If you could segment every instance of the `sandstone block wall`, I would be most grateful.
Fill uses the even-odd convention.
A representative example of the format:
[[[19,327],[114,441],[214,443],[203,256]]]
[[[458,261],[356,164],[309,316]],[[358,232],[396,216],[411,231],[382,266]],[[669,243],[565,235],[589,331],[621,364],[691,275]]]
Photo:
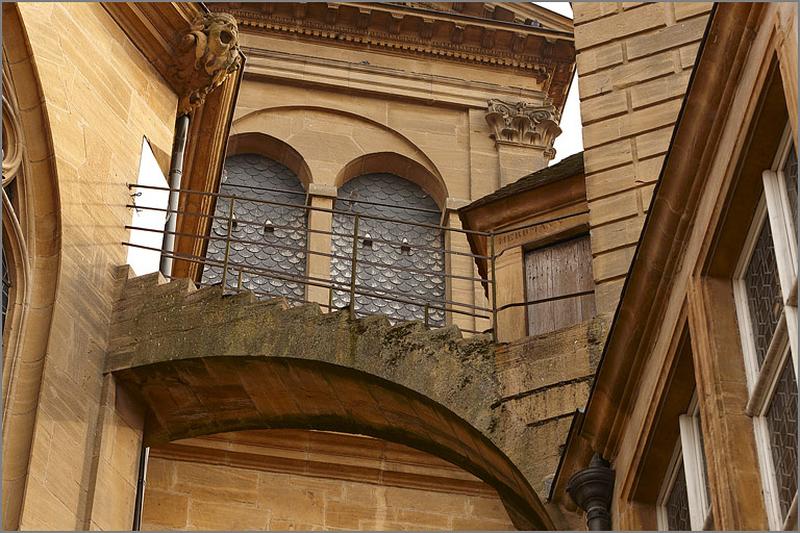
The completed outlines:
[[[102,371],[111,312],[115,296],[114,267],[125,262],[126,224],[130,223],[131,212],[125,206],[130,199],[126,183],[136,181],[143,137],[147,136],[158,155],[170,153],[177,100],[172,91],[99,3],[29,3],[17,5],[27,35],[41,89],[53,146],[52,160],[56,168],[62,233],[58,280],[46,280],[58,284],[38,405],[30,407],[36,412],[29,468],[21,509],[17,509],[20,529],[67,530],[105,527],[115,529],[130,527],[128,509],[114,521],[93,522],[91,515],[91,493],[96,473],[93,467],[95,450],[102,396]],[[36,91],[34,80],[24,80],[32,84],[19,90]],[[21,436],[12,432],[5,446]]]
[[[587,200],[589,204],[594,276],[596,284],[596,302],[598,314],[614,312],[627,274],[669,143],[700,43],[705,30],[711,3],[686,3],[605,2],[574,4],[575,37],[580,90]]]
[[[316,530],[344,529],[353,530],[506,530],[514,528],[502,503],[494,490],[466,472],[440,459],[404,446],[366,437],[294,430],[264,430],[202,438],[188,439],[151,450],[144,507],[143,530],[179,529]]]
[[[576,410],[585,406],[600,356],[608,325],[604,317],[597,318],[548,334],[527,338],[500,346],[496,352],[498,373],[502,391],[500,407],[504,419],[512,420],[519,433],[510,431],[503,436],[510,440],[521,440],[527,443],[526,451],[516,456],[517,464],[525,470],[540,500],[549,500],[550,482],[559,462],[570,426]]]

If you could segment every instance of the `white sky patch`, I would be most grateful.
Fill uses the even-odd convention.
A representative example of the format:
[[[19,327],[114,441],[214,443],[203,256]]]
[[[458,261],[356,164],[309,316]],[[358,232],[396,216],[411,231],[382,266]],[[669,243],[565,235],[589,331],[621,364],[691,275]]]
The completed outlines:
[[[580,107],[577,73],[572,81],[560,122],[562,133],[555,141],[554,146],[557,156],[549,162],[551,166],[566,157],[579,152],[583,150],[582,137],[582,125],[580,113]],[[569,2],[534,2],[535,4],[562,15],[572,18],[573,12]]]
[[[161,250],[163,235],[160,231],[165,229],[166,212],[147,209],[135,209],[131,225],[138,228],[145,228],[159,231],[145,231],[141,229],[131,230],[129,243]],[[167,188],[168,184],[157,162],[147,139],[143,138],[138,178],[137,184]],[[160,252],[129,246],[128,249],[127,262],[138,276],[158,271],[160,264]],[[168,204],[168,191],[142,188],[133,188],[132,193],[140,195],[133,197],[134,204],[140,207],[151,207],[166,209]]]

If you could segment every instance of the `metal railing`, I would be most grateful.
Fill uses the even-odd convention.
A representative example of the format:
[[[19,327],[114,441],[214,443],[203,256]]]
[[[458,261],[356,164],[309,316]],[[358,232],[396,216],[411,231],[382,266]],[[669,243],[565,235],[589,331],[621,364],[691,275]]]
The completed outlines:
[[[228,207],[217,212],[191,211],[180,207],[190,202],[182,201],[176,209],[136,204],[135,199],[140,194],[131,194],[132,201],[126,207],[155,213],[206,219],[207,232],[195,233],[150,228],[129,224],[124,227],[128,230],[173,235],[177,240],[181,238],[195,239],[204,242],[203,251],[212,240],[224,242],[224,255],[220,258],[173,251],[169,252],[157,247],[122,241],[125,246],[159,253],[163,256],[198,266],[198,271],[208,268],[221,268],[223,292],[248,290],[261,297],[284,297],[292,303],[315,303],[330,311],[345,309],[354,317],[366,315],[357,309],[358,297],[373,298],[419,308],[420,316],[416,317],[427,327],[432,326],[431,313],[443,313],[448,323],[456,323],[459,316],[471,317],[476,325],[483,322],[487,327],[483,329],[472,329],[459,324],[462,331],[474,334],[489,333],[497,340],[498,313],[509,308],[532,305],[592,294],[593,290],[579,292],[535,300],[510,303],[498,306],[496,279],[497,260],[508,250],[496,250],[496,238],[504,234],[581,215],[585,212],[571,214],[497,232],[476,231],[445,226],[443,217],[439,224],[422,223],[362,213],[310,205],[307,193],[303,204],[282,202],[231,194],[206,192],[138,184],[128,184],[130,190],[144,189],[181,194],[183,200],[193,196],[212,201],[212,211],[218,200],[224,200]],[[303,210],[307,216],[314,212],[353,218],[352,232],[345,233],[324,229],[305,227],[305,247],[300,247],[237,237],[234,230],[239,226],[251,225],[296,231],[301,228],[284,226],[264,220],[238,219],[235,214],[237,201]],[[378,288],[359,283],[359,265],[425,276],[440,276],[449,287],[455,281],[472,283],[479,282],[485,289],[488,303],[484,305],[454,300],[446,297],[433,298],[386,288]],[[237,260],[230,251],[233,244],[264,246],[296,253],[350,262],[349,280],[343,281],[308,274],[295,275]],[[445,258],[442,272],[432,272],[359,257],[359,243],[364,243],[366,237],[371,242],[439,253]],[[420,227],[442,232],[441,248],[372,236],[361,231],[360,226],[366,220]],[[245,275],[262,277],[302,285],[305,289],[303,298],[245,287],[243,281]],[[486,239],[487,255],[450,249],[444,244],[447,234]],[[350,255],[336,254],[332,247],[327,250],[314,249],[310,244],[310,234],[326,235],[331,238],[342,237],[350,240]],[[474,262],[485,262],[484,275],[453,274],[448,267],[451,257],[469,257]],[[309,300],[309,286],[328,290],[328,301]],[[349,294],[349,304],[345,307],[336,307],[333,301],[335,292]],[[398,206],[363,200],[347,199],[348,203],[397,208]],[[265,192],[299,194],[294,191],[259,188]],[[224,237],[214,234],[214,223],[219,223],[224,232]],[[405,320],[409,318],[388,314],[389,320]],[[408,211],[430,211],[409,206]],[[202,286],[199,277],[193,281]],[[480,272],[481,268],[472,268],[473,272]]]

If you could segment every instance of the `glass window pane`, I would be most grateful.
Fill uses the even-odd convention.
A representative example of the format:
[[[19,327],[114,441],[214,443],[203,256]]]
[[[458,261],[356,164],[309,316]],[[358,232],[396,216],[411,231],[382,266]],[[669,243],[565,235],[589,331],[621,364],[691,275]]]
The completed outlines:
[[[354,178],[339,188],[335,205],[337,212],[333,216],[332,253],[339,257],[331,258],[331,278],[341,287],[350,285],[352,265],[354,218],[355,213],[368,216],[360,219],[358,232],[361,239],[356,252],[356,287],[363,292],[355,297],[355,310],[357,314],[384,314],[393,322],[400,320],[422,320],[425,314],[425,303],[429,304],[428,324],[437,327],[445,325],[444,303],[446,291],[445,272],[444,237],[442,230],[431,227],[440,224],[441,211],[432,197],[416,184],[397,175],[386,173],[371,173]],[[335,308],[349,305],[350,297],[347,290],[336,290],[332,296]]]
[[[793,216],[795,227],[796,229],[798,225],[798,161],[795,148],[792,145],[787,159],[782,169],[787,190],[789,203]]]
[[[797,384],[792,363],[793,358],[789,357],[781,373],[766,414],[766,418],[769,434],[771,452],[778,490],[778,495],[782,517],[786,516],[797,488],[797,434],[798,430],[797,419]]]
[[[225,286],[235,288],[238,283],[238,269],[249,270],[241,275],[243,288],[256,292],[260,297],[286,297],[290,304],[304,301],[305,286],[296,280],[305,278],[307,226],[305,203],[305,191],[298,177],[285,165],[257,154],[236,154],[228,157],[225,162],[225,173],[220,189],[221,194],[236,195],[229,260],[230,264]],[[212,284],[221,282],[226,245],[230,198],[218,198],[206,257],[217,262],[217,266],[206,265],[203,273],[202,284]],[[262,201],[276,202],[283,205],[266,204]]]
[[[688,493],[683,462],[678,466],[678,472],[665,504],[668,528],[672,531],[687,531],[691,530]]]
[[[7,260],[7,255],[5,247],[3,247],[2,256],[2,321],[4,325],[8,306],[8,301],[11,284],[11,280],[9,270],[9,264]]]
[[[764,221],[746,271],[744,278],[758,364],[762,364],[775,331],[783,308],[782,298],[773,241],[769,221]]]

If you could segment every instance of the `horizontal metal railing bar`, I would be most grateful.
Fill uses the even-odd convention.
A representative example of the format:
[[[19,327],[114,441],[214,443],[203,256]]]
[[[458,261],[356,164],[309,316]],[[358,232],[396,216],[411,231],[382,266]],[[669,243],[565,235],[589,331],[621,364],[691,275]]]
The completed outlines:
[[[509,308],[526,306],[556,301],[594,294],[595,290],[588,290],[579,292],[562,295],[523,302],[518,302],[510,303],[497,307],[498,312]]]
[[[414,211],[425,212],[433,214],[441,215],[441,210],[430,209],[407,206],[400,206],[396,205],[370,201],[336,197],[335,199],[341,201],[385,207]],[[248,189],[269,192],[273,192],[286,194],[303,195],[301,196],[314,195],[306,191],[290,191],[290,190],[274,188],[225,183],[225,187]]]
[[[443,277],[447,279],[459,279],[469,281],[475,281],[489,283],[493,282],[487,278],[457,275],[444,272],[433,272],[390,264],[390,263],[379,262],[361,259],[358,263],[374,266],[384,267],[391,270],[403,272],[409,272],[434,277]],[[230,243],[263,245],[278,249],[296,252],[301,252],[309,254],[349,261],[351,257],[342,255],[324,252],[302,247],[295,247],[273,243],[269,243],[246,239],[231,239]],[[226,237],[218,236],[206,236],[192,233],[168,231],[150,228],[146,228],[129,225],[125,225],[126,229],[136,230],[161,234],[166,233],[170,235],[200,238],[210,240],[227,241]]]
[[[333,209],[314,206],[291,204],[260,199],[255,199],[219,193],[214,193],[203,191],[196,191],[185,189],[173,189],[166,187],[136,184],[138,185],[128,184],[129,188],[133,187],[164,191],[199,195],[219,198],[232,199],[291,208],[310,210],[326,213],[335,214],[340,214],[353,217],[358,216],[364,219],[378,220],[388,222],[404,224],[420,227],[443,230],[460,233],[488,236],[491,233],[473,230],[468,230],[461,228],[454,228],[440,225],[417,222],[410,222],[374,215],[357,213]],[[144,206],[132,206],[135,207],[148,208]]]
[[[449,232],[488,238],[494,243],[497,237],[588,214],[588,210],[562,215],[516,227],[493,231],[482,231],[444,226],[441,218],[439,224],[412,221],[353,211],[349,204],[342,210],[334,203],[332,208],[309,205],[307,193],[274,188],[240,185],[229,185],[236,188],[307,196],[304,204],[290,203],[236,195],[148,185],[128,184],[129,188],[157,190],[231,201],[225,213],[209,213],[131,204],[126,207],[164,213],[165,218],[172,214],[213,220],[206,235],[125,225],[126,229],[173,235],[203,240],[209,243],[216,241],[224,242],[226,249],[224,261],[190,254],[168,253],[160,248],[122,242],[127,246],[158,252],[164,257],[182,260],[212,268],[224,268],[222,276],[224,290],[242,291],[242,275],[259,276],[292,283],[305,287],[318,287],[330,291],[330,303],[313,302],[294,296],[277,294],[254,287],[251,279],[245,283],[253,288],[246,289],[256,295],[274,298],[281,297],[293,302],[315,303],[329,310],[338,309],[332,302],[335,295],[348,295],[350,302],[344,309],[349,308],[351,316],[369,315],[356,309],[359,297],[373,298],[408,305],[425,309],[426,326],[430,311],[470,316],[476,319],[496,321],[499,312],[509,309],[553,302],[594,294],[594,290],[585,291],[521,302],[513,302],[498,306],[494,300],[490,308],[442,298],[432,302],[425,299],[428,295],[419,295],[412,292],[371,287],[358,282],[357,264],[437,278],[468,281],[491,285],[492,301],[496,296],[496,281],[493,276],[478,277],[397,265],[383,261],[363,258],[357,252],[359,243],[363,246],[368,230],[358,230],[358,221],[372,220],[397,225],[437,230],[439,239]],[[296,275],[231,260],[227,252],[231,244],[256,245],[351,262],[349,280],[343,281],[300,274]],[[237,202],[261,204],[300,210],[306,218],[313,212],[353,217],[355,226],[351,233],[267,222],[269,213],[265,213],[263,221],[236,218],[233,204]],[[239,229],[239,225],[284,230],[305,234],[307,244],[311,234],[326,235],[338,239],[345,239],[352,244],[352,254],[347,255],[278,243],[236,237],[230,233]],[[381,237],[378,229],[379,236],[370,236],[368,241],[400,248],[410,246],[412,250],[439,253],[445,258],[450,255],[494,262],[511,247],[498,251],[496,244],[488,255],[477,254],[422,244],[395,241]],[[344,202],[440,214],[442,211],[363,200],[337,198]],[[223,236],[213,233],[218,223],[228,226],[227,234]],[[491,332],[496,337],[496,323],[493,328],[483,331],[459,328],[463,331],[476,334]],[[229,276],[238,272],[237,287],[231,287]],[[389,319],[407,321],[406,317],[384,313]]]
[[[126,208],[142,209],[168,213],[174,213],[207,218],[228,222],[228,216],[216,216],[203,213],[169,209],[147,206],[138,206],[134,204],[127,204]],[[456,255],[478,259],[491,259],[491,256],[485,256],[443,248],[436,248],[424,245],[413,244],[411,248],[424,250],[441,252],[447,255]],[[351,239],[352,233],[342,233],[311,228],[304,228],[302,232],[320,234]],[[266,223],[247,219],[235,219],[237,224],[263,227]],[[286,229],[292,231],[299,231],[296,227],[272,223],[271,227],[277,229]],[[374,238],[373,237],[372,241],[400,246],[405,243]],[[210,239],[215,237],[197,234],[185,234],[185,236],[203,239]],[[144,229],[139,227],[130,229]],[[361,240],[365,237],[360,236]]]
[[[280,280],[345,292],[350,291],[336,288],[336,286],[343,287],[350,287],[347,283],[326,279],[310,277],[299,277],[289,276],[283,273],[269,269],[254,267],[242,263],[228,262],[228,270],[239,271],[244,273],[255,274]],[[396,297],[393,293],[378,293],[363,290],[365,286],[356,284],[356,294],[381,298],[397,302],[423,307],[427,304],[430,309],[438,310],[482,318],[490,318],[447,307],[447,305],[463,307],[480,311],[490,311],[490,309],[454,301],[444,300],[434,303],[423,300],[410,300]],[[188,254],[167,253],[158,248],[135,244],[124,241],[120,244],[146,250],[163,252],[165,256],[214,267],[225,267],[224,262]],[[443,303],[444,307],[437,304]]]
[[[266,296],[275,299],[279,299],[283,298],[287,300],[307,304],[314,304],[327,309],[329,312],[334,310],[339,311],[343,311],[347,310],[347,306],[338,307],[334,305],[327,304],[322,302],[309,300],[283,295],[278,295],[273,293],[248,288],[244,290],[258,296]],[[469,328],[458,326],[461,331],[474,334],[487,334],[491,333],[491,329],[487,330],[474,330]],[[387,318],[400,320],[404,322],[411,322],[408,319],[394,315],[388,315],[384,314]],[[213,286],[215,284],[208,284],[198,283],[194,285],[198,288]],[[169,280],[176,280],[180,278],[166,275],[165,278]],[[371,313],[364,313],[357,310],[356,313],[365,316],[371,316]],[[420,320],[413,320],[419,322],[423,322]]]

